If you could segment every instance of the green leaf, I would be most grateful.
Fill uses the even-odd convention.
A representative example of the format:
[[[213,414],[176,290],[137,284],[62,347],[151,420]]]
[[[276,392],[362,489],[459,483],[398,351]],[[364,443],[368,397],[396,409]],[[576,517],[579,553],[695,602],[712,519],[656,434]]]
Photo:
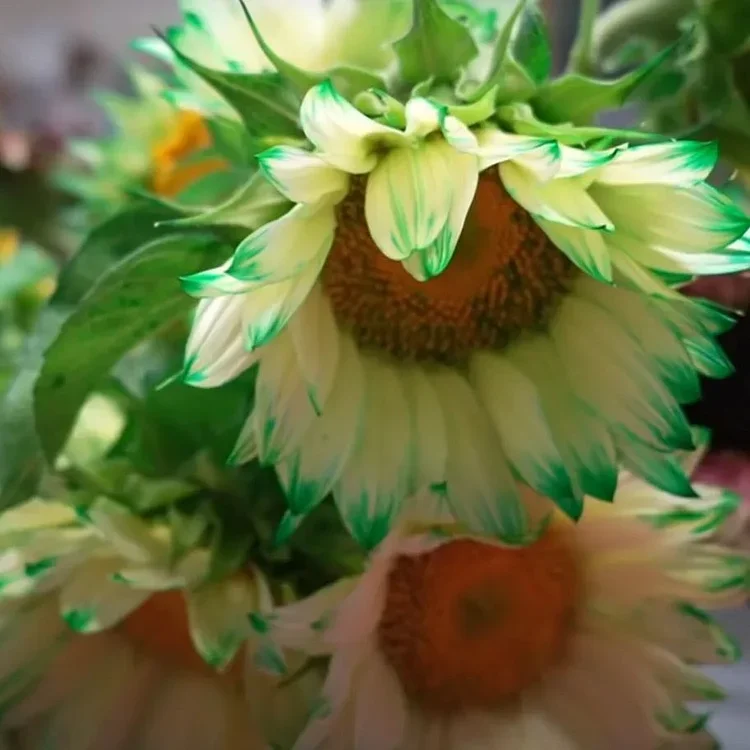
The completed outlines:
[[[408,84],[415,85],[431,77],[439,81],[451,82],[457,78],[462,68],[477,56],[478,50],[469,31],[458,21],[454,19],[441,8],[437,0],[414,0],[413,13],[413,23],[409,32],[393,45],[399,64],[399,79]]]
[[[750,16],[747,5],[740,0],[710,0],[701,4],[701,9],[705,25],[713,48],[722,54],[728,56],[737,50],[746,49],[750,38]]]
[[[75,304],[88,292],[93,284],[114,265],[146,243],[174,231],[156,226],[158,222],[178,217],[176,211],[165,205],[149,205],[142,201],[108,219],[92,230],[75,256],[61,271],[58,281],[58,288],[52,303]]]
[[[234,166],[254,166],[254,157],[262,148],[255,143],[240,122],[217,115],[204,119],[210,133],[216,151]]]
[[[540,84],[549,78],[552,66],[552,53],[544,15],[533,0],[526,3],[518,21],[509,51],[514,60],[518,62],[529,75],[535,84]]]
[[[48,344],[55,338],[70,310],[64,307],[50,307],[42,312],[33,335],[28,340],[20,367],[5,395],[0,411],[0,510],[16,505],[28,499],[36,489],[44,471],[45,463],[35,426],[33,408],[33,396],[34,384],[43,361],[43,354]]]
[[[293,136],[300,135],[297,119],[299,100],[287,87],[279,73],[265,73],[253,74],[224,72],[205,67],[183,53],[173,44],[165,39],[180,62],[201,78],[219,93],[240,115],[251,137],[259,138],[271,135],[280,135]]]
[[[566,145],[581,145],[600,140],[606,141],[600,145],[604,148],[618,141],[661,141],[664,137],[647,132],[591,126],[585,127],[579,127],[571,123],[549,124],[538,119],[529,104],[517,104],[500,107],[497,112],[498,119],[512,131],[519,134],[537,136],[545,138],[553,138]]]
[[[154,389],[155,382],[146,385],[147,394],[140,413],[136,417],[130,445],[125,450],[139,470],[148,474],[168,474],[177,470],[187,461],[201,451],[208,451],[218,465],[224,464],[232,450],[242,426],[252,406],[255,372],[251,370],[230,383],[214,389],[196,389],[177,380],[160,389]]]
[[[78,412],[87,395],[100,384],[112,368],[129,350],[167,324],[189,311],[193,303],[181,292],[178,279],[181,274],[197,272],[220,261],[231,252],[213,237],[176,235],[165,237],[145,245],[106,274],[63,325],[58,336],[46,353],[43,366],[34,390],[36,423],[43,450],[50,461],[54,459],[65,441]]]
[[[599,80],[576,74],[566,75],[553,81],[540,89],[533,99],[532,104],[541,118],[553,123],[568,122],[581,125],[590,124],[596,115],[603,111],[616,109],[624,105],[633,95],[639,87],[647,83],[648,80],[674,53],[676,47],[672,46],[664,51],[652,61],[637,69],[615,80]]]
[[[519,19],[525,8],[527,0],[519,0],[514,10],[507,19],[496,40],[491,63],[487,77],[478,89],[466,93],[466,98],[472,101],[483,97],[491,90],[496,87],[501,87],[504,92],[508,86],[508,62],[514,62],[509,59],[509,51],[512,37]],[[520,76],[522,85],[524,74],[522,70],[513,70],[514,76]],[[528,83],[533,87],[533,81],[529,78]],[[517,80],[511,88],[517,88]],[[519,68],[517,62],[514,67]]]

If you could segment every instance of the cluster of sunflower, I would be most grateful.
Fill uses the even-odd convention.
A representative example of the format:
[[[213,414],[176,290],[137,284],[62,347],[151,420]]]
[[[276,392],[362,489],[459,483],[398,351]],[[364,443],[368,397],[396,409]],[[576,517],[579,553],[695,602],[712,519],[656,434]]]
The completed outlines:
[[[712,747],[704,704],[724,696],[702,666],[737,661],[740,650],[709,613],[747,601],[750,559],[717,543],[716,533],[741,501],[733,493],[690,483],[709,436],[689,424],[681,408],[700,397],[700,378],[728,376],[732,367],[715,339],[736,319],[731,310],[679,292],[693,278],[750,269],[750,215],[709,181],[719,155],[712,142],[602,127],[597,116],[654,87],[676,63],[671,47],[617,78],[593,78],[597,3],[585,0],[570,72],[555,78],[544,15],[532,0],[181,0],[182,24],[135,46],[165,64],[165,74],[133,69],[134,96],[102,98],[118,129],[109,139],[70,144],[80,164],[57,179],[83,197],[93,229],[65,268],[24,349],[0,413],[0,746],[15,750],[192,750],[455,750],[488,748],[614,750]]]

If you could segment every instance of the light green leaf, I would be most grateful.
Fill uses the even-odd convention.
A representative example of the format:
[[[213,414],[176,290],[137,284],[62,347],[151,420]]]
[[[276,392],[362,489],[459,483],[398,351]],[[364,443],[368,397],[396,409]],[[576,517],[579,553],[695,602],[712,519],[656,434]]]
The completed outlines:
[[[662,137],[647,132],[599,127],[580,127],[570,123],[549,124],[537,118],[532,108],[528,104],[520,103],[502,106],[497,111],[497,115],[501,122],[507,125],[510,131],[523,135],[538,136],[544,138],[551,138],[565,145],[580,145],[589,143],[596,140],[602,140],[609,144],[619,141],[663,140]],[[599,145],[603,148],[604,144]]]
[[[176,318],[188,312],[193,303],[181,291],[178,278],[181,273],[197,272],[226,256],[229,250],[211,236],[173,235],[147,244],[107,273],[63,325],[57,337],[46,353],[42,369],[34,389],[37,428],[43,449],[50,460],[55,458],[66,438],[81,406],[87,396],[130,349]]]
[[[408,84],[415,85],[431,77],[440,80],[453,81],[464,67],[477,55],[478,51],[470,33],[459,21],[455,20],[441,8],[437,0],[414,0],[413,13],[413,23],[409,32],[393,45],[399,64],[399,79]]]
[[[571,122],[578,125],[588,125],[599,112],[620,108],[675,52],[674,46],[665,50],[653,60],[637,69],[615,80],[600,80],[576,74],[569,74],[557,79],[542,87],[533,98],[532,105],[541,118],[553,123]]]

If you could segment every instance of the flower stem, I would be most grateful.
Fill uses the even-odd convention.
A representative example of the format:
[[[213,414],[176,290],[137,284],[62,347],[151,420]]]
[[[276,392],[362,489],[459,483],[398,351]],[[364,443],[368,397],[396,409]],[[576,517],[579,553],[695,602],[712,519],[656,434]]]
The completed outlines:
[[[577,36],[570,56],[570,71],[584,75],[592,75],[595,71],[595,62],[593,54],[593,47],[594,29],[601,5],[601,0],[581,0]]]

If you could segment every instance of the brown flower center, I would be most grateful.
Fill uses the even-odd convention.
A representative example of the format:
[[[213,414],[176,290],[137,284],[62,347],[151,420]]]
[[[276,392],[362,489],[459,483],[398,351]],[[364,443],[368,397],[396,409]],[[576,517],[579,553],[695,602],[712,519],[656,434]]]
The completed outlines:
[[[481,174],[477,191],[454,255],[445,272],[423,283],[413,278],[400,263],[388,259],[375,245],[367,227],[364,211],[364,182],[355,181],[349,194],[339,207],[336,239],[323,270],[322,280],[340,325],[350,330],[360,347],[386,351],[398,359],[461,364],[475,350],[501,350],[523,332],[543,328],[576,274],[575,266],[551,242],[526,211],[507,194],[494,169]]]
[[[216,158],[209,158],[190,163],[182,163],[188,158],[209,147],[212,142],[210,133],[201,116],[195,112],[181,111],[177,117],[175,127],[166,138],[155,146],[152,153],[153,167],[151,182],[154,193],[166,198],[175,197],[192,183],[209,174],[226,168],[225,162]]]
[[[425,711],[448,713],[474,709],[494,710],[511,701],[538,680],[564,657],[581,594],[581,581],[576,557],[564,532],[552,530],[534,544],[524,548],[507,548],[466,539],[450,542],[420,556],[405,556],[398,558],[390,573],[385,606],[378,632],[380,651],[395,671],[408,697]]]

